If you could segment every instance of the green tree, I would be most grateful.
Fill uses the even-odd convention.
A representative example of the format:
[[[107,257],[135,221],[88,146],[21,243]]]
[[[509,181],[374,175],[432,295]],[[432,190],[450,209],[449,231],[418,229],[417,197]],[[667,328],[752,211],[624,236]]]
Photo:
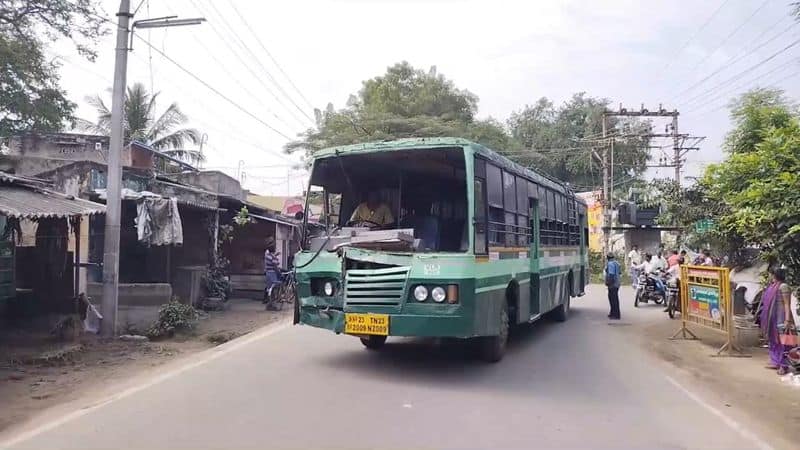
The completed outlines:
[[[744,244],[760,248],[764,259],[773,264],[782,264],[789,267],[792,285],[800,285],[800,121],[794,116],[786,126],[769,128],[760,132],[761,140],[754,148],[746,152],[732,154],[725,162],[708,167],[701,184],[708,190],[708,196],[722,204],[724,213],[718,216],[718,226],[721,233],[741,236]]]
[[[0,137],[30,131],[48,132],[61,130],[65,122],[72,121],[75,104],[68,100],[65,92],[59,87],[58,64],[48,61],[44,54],[47,44],[61,38],[71,39],[79,53],[92,60],[96,55],[92,49],[98,38],[106,32],[97,0],[0,0]]]
[[[388,68],[384,75],[364,81],[358,95],[351,95],[345,108],[336,111],[330,103],[324,111],[315,110],[317,126],[301,134],[299,139],[286,145],[287,152],[303,151],[308,157],[321,148],[354,143],[411,137],[461,137],[473,140],[497,150],[514,147],[514,142],[498,121],[492,119],[476,120],[478,98],[469,91],[458,89],[453,82],[437,72],[435,67],[428,71],[416,69],[405,61]]]
[[[126,144],[132,141],[139,141],[165,153],[192,163],[204,162],[204,155],[199,151],[182,148],[186,143],[199,144],[201,139],[201,133],[193,128],[181,128],[188,120],[176,103],[172,102],[159,117],[156,113],[156,103],[159,93],[150,94],[142,83],[136,83],[127,88],[124,101],[124,139]],[[85,130],[105,135],[110,135],[111,111],[102,98],[98,95],[86,99],[97,111],[98,115],[97,124],[81,119],[80,126]]]
[[[592,147],[600,148],[605,144],[599,140],[602,136],[602,117],[610,102],[606,99],[590,97],[583,93],[576,93],[569,101],[558,107],[545,97],[519,111],[512,114],[508,121],[508,126],[514,138],[522,148],[507,155],[523,165],[539,169],[557,178],[571,183],[578,189],[593,189],[599,184],[601,175],[598,161],[592,157]],[[621,177],[625,183],[637,179],[647,167],[649,139],[641,135],[649,131],[649,123],[631,119],[621,120],[610,116],[607,120],[607,133],[616,135],[614,156],[615,178]]]
[[[731,102],[729,106],[731,119],[735,126],[726,136],[724,147],[726,151],[732,154],[754,151],[758,143],[763,140],[763,134],[774,128],[780,128],[788,126],[797,111],[785,97],[782,90],[759,88],[746,93]]]

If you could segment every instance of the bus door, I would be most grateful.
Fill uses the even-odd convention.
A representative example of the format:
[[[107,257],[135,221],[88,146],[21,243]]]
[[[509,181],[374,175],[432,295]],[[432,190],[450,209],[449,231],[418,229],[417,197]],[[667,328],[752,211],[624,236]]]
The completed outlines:
[[[541,314],[540,301],[540,269],[539,265],[540,247],[540,224],[538,199],[529,199],[530,205],[529,213],[531,234],[530,245],[530,281],[529,285],[530,293],[530,308],[531,320]]]

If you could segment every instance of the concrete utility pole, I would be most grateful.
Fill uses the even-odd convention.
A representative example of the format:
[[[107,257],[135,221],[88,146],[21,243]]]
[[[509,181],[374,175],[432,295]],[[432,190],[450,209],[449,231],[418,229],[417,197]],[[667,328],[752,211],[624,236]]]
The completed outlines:
[[[123,120],[124,98],[126,89],[127,59],[129,36],[129,22],[132,17],[129,0],[121,0],[118,14],[118,22],[112,102],[111,123],[107,176],[107,193],[104,244],[103,273],[103,286],[101,334],[106,337],[114,336],[116,332],[116,320],[118,305],[119,264],[119,253],[121,210],[121,187],[122,175],[121,156],[123,144]]]
[[[674,158],[673,163],[675,166],[675,181],[678,186],[680,186],[681,180],[681,174],[682,158],[681,151],[680,138],[678,134],[678,118],[677,113],[672,118],[672,125],[671,130],[673,137],[673,142]]]
[[[124,136],[123,113],[126,88],[127,62],[130,34],[134,28],[155,28],[201,24],[205,19],[201,18],[176,20],[174,16],[145,20],[134,22],[129,30],[130,21],[133,15],[130,11],[130,0],[121,0],[118,14],[118,21],[114,77],[112,98],[111,131],[107,169],[107,193],[103,264],[103,288],[101,334],[106,337],[113,337],[116,332],[116,319],[118,307],[120,229],[121,219],[121,196],[122,174],[121,158]]]
[[[604,147],[603,148],[602,158],[603,180],[603,234],[604,242],[603,246],[604,256],[610,252],[611,215],[610,188],[610,184],[611,184],[608,160],[608,148],[605,141],[607,134],[606,116],[603,114],[602,121],[602,134]]]

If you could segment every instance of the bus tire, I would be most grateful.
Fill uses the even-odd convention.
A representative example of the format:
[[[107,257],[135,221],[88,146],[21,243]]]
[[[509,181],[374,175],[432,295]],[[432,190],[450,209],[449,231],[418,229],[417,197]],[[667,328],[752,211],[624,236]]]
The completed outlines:
[[[568,319],[570,306],[570,295],[568,291],[565,291],[563,295],[562,301],[560,305],[553,311],[552,316],[554,321],[560,322],[564,322]]]
[[[387,339],[387,336],[370,335],[372,336],[364,337],[360,338],[361,343],[369,350],[377,350],[383,347]]]
[[[500,361],[503,357],[505,353],[507,345],[509,330],[508,304],[504,302],[501,308],[500,317],[499,334],[495,336],[487,336],[480,338],[480,355],[483,360],[490,363],[495,363]]]

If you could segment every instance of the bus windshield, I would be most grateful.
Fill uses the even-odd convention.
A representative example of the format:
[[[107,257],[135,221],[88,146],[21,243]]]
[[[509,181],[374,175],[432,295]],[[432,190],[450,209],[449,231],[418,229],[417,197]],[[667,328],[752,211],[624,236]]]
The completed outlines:
[[[329,251],[344,245],[384,250],[419,252],[466,252],[468,248],[467,194],[464,151],[461,147],[451,148],[399,150],[332,156],[316,159],[311,177],[307,209],[313,220],[315,208],[320,212],[316,219],[309,222],[306,247],[315,250],[324,245]]]

